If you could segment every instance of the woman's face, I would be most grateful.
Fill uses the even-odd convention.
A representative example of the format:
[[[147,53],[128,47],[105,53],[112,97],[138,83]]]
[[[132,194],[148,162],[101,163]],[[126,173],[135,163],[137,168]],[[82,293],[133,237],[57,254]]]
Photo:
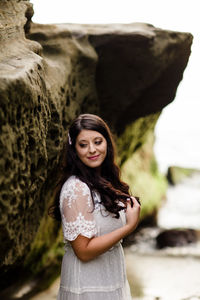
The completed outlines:
[[[87,166],[92,168],[96,168],[100,167],[104,160],[107,154],[107,142],[103,135],[100,133],[96,131],[90,130],[85,130],[85,129],[81,131],[77,137],[75,147],[78,156],[81,161]]]

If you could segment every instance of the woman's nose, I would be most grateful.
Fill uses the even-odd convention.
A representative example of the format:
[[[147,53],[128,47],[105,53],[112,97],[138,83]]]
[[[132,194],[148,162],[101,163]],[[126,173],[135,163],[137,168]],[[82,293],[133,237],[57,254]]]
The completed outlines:
[[[92,143],[90,143],[89,146],[89,151],[90,153],[94,153],[96,150],[95,145]]]

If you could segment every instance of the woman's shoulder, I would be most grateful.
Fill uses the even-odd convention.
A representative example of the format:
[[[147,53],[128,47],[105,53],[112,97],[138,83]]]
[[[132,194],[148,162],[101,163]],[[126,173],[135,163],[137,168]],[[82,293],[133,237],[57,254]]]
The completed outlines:
[[[89,189],[88,185],[76,176],[75,175],[71,175],[64,183],[62,187],[61,192],[65,190],[70,190],[70,191],[74,190],[78,190],[82,189],[80,190],[88,191]]]
[[[76,181],[77,179],[78,181],[78,177],[74,176],[76,175],[71,175],[71,176],[67,178],[63,185],[67,185],[68,184]]]
[[[68,199],[68,206],[70,206],[72,202],[76,202],[78,200],[80,204],[81,200],[86,201],[84,200],[88,201],[88,206],[92,205],[91,204],[91,193],[89,188],[88,185],[77,177],[75,176],[70,176],[65,182],[62,187],[61,189],[60,198],[60,205],[62,208],[62,204],[64,199]]]
[[[80,179],[80,178],[75,175],[72,175],[69,177],[68,178],[64,183],[63,185],[76,184],[86,185],[87,184]]]

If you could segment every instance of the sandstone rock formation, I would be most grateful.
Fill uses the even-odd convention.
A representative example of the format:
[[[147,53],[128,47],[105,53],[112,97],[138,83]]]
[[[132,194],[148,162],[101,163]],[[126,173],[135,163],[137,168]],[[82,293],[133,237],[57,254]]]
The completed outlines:
[[[0,251],[1,288],[5,288],[15,281],[14,273],[19,270],[23,273],[37,273],[46,267],[57,264],[56,257],[59,257],[58,248],[60,244],[60,226],[47,216],[47,209],[53,198],[56,179],[55,173],[70,121],[79,114],[84,112],[97,113],[108,121],[116,135],[119,151],[119,162],[126,171],[129,164],[128,179],[130,184],[134,183],[134,173],[133,164],[137,164],[137,175],[140,170],[146,174],[142,184],[149,180],[151,186],[155,187],[158,174],[152,150],[153,138],[153,130],[162,108],[173,100],[189,58],[192,39],[191,34],[162,30],[146,24],[112,25],[74,25],[70,24],[42,25],[31,23],[32,7],[29,1],[1,0],[0,5],[0,113],[0,186],[0,208],[1,212],[0,225],[1,246]],[[144,193],[144,208],[149,196]],[[141,181],[136,192],[140,194]],[[160,193],[156,201],[162,197]]]

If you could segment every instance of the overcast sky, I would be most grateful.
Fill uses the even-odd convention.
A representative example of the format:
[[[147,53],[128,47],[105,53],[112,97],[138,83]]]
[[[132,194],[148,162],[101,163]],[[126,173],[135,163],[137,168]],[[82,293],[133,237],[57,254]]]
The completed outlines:
[[[200,66],[200,46],[199,31],[200,27],[199,6],[199,0],[100,0],[70,0],[72,1],[62,0],[51,1],[49,0],[31,0],[34,6],[35,15],[34,13],[33,21],[37,23],[91,23],[95,24],[102,23],[125,23],[140,22],[149,23],[159,28],[192,33],[194,37],[191,56],[182,81],[179,86],[175,101],[164,109],[156,128],[156,132],[157,140],[155,146],[157,158],[163,170],[170,164],[175,164],[200,168],[200,120],[199,122],[200,108],[199,74]]]

